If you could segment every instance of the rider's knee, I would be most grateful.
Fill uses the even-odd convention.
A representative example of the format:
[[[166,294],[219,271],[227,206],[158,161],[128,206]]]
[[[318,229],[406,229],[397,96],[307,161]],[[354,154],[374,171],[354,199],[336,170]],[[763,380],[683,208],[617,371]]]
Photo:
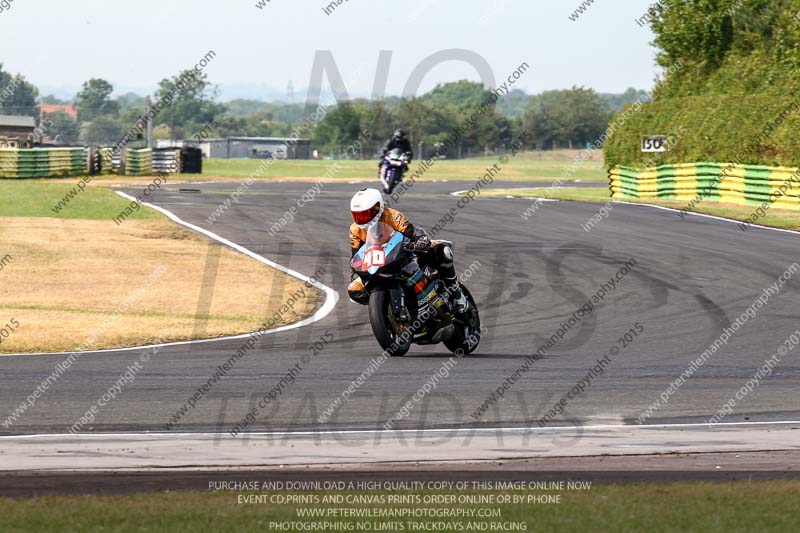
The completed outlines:
[[[361,279],[354,279],[348,287],[348,295],[351,301],[363,305],[367,305],[369,301],[369,293],[367,292]]]
[[[452,246],[448,244],[442,244],[441,251],[442,258],[446,261],[452,263],[454,260],[454,254]]]
[[[454,263],[454,254],[453,249],[451,245],[447,243],[441,243],[436,246],[434,251],[437,263],[441,266],[447,268],[452,268]]]

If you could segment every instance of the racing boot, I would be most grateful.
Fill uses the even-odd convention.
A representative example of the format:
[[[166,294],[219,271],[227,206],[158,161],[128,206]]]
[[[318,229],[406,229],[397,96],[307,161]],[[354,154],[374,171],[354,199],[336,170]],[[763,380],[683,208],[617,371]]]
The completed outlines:
[[[468,302],[459,284],[457,277],[443,279],[448,293],[450,294],[454,309],[457,314],[464,314],[468,308]]]
[[[467,311],[468,306],[468,302],[460,286],[454,267],[454,255],[451,245],[447,244],[439,248],[441,251],[439,269],[440,274],[445,286],[446,290],[449,295],[456,313],[462,315]]]

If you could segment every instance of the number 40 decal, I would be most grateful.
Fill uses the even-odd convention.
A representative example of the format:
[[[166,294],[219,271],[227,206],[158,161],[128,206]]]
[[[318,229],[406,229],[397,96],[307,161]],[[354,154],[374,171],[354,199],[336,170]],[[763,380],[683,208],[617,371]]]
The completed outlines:
[[[363,263],[367,269],[375,267],[381,267],[385,265],[385,252],[382,248],[376,247],[366,251],[364,256]]]

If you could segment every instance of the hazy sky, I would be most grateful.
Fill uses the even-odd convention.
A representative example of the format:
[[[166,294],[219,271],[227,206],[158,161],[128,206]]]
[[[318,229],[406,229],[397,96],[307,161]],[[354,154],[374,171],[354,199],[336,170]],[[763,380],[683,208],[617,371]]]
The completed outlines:
[[[77,89],[83,81],[95,76],[107,79],[120,91],[150,92],[160,79],[194,65],[210,49],[218,54],[206,70],[212,82],[221,85],[224,97],[259,94],[264,98],[284,95],[290,79],[302,97],[311,75],[311,67],[317,50],[331,50],[352,95],[370,95],[380,49],[393,51],[387,93],[399,95],[413,69],[426,57],[443,49],[464,48],[479,54],[490,64],[499,80],[525,61],[533,67],[516,85],[530,93],[579,85],[591,86],[601,92],[621,92],[630,86],[649,89],[656,73],[650,30],[635,24],[651,4],[646,0],[597,0],[574,22],[568,18],[583,0],[346,0],[329,16],[322,9],[332,0],[264,0],[265,8],[257,9],[257,0],[139,0],[135,1],[85,0],[12,0],[11,7],[0,13],[0,60],[7,71],[20,72],[43,89]],[[424,78],[423,91],[438,83],[466,78],[478,80],[475,69],[463,63],[451,62],[440,64]]]

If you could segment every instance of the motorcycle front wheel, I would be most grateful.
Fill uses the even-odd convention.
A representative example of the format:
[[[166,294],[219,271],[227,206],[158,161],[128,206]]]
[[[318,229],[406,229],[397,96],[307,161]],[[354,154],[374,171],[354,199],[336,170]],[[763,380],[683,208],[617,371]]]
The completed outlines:
[[[370,294],[369,305],[369,313],[370,323],[375,337],[381,347],[389,355],[393,357],[402,357],[407,353],[411,345],[411,332],[407,329],[402,328],[394,317],[390,304],[391,299],[389,293],[383,290],[376,290]]]
[[[392,194],[393,191],[397,184],[397,170],[393,169],[389,169],[386,174],[386,178],[384,186],[384,190],[386,194]]]

